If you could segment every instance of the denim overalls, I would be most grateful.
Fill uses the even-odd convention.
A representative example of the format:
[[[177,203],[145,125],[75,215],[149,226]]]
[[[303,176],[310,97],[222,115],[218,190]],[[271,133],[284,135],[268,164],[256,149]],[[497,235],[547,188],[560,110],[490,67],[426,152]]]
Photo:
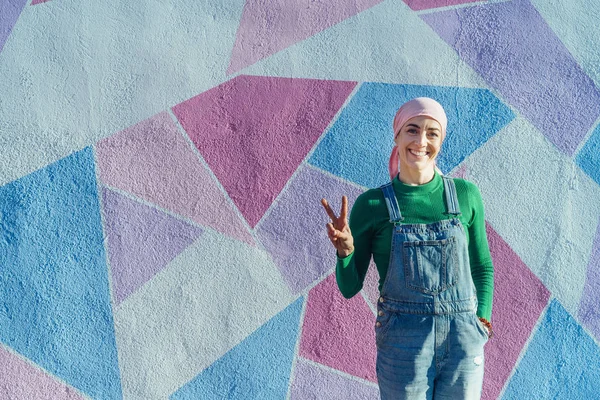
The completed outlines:
[[[486,331],[476,315],[477,305],[476,291],[471,276],[467,240],[463,226],[457,217],[460,213],[454,180],[443,176],[447,212],[453,218],[429,224],[401,224],[403,218],[391,183],[382,186],[390,218],[394,228],[389,266],[378,304],[378,313],[376,323],[377,360],[376,369],[382,400],[412,399],[480,399],[484,368],[484,355],[483,348],[488,338]]]

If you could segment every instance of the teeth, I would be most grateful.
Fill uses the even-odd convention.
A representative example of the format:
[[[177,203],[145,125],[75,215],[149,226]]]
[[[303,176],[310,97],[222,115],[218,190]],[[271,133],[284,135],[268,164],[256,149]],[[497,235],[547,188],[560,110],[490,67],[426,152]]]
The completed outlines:
[[[424,156],[428,153],[423,151],[420,152],[412,150],[410,150],[411,153],[417,156]]]

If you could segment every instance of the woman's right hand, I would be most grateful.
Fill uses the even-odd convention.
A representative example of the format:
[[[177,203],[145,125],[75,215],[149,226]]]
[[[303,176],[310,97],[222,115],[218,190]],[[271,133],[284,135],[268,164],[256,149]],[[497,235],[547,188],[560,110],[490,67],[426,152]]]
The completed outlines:
[[[353,239],[347,219],[348,209],[348,201],[346,196],[343,196],[341,209],[339,217],[335,215],[334,211],[331,208],[327,200],[323,198],[321,202],[332,222],[327,223],[328,236],[340,257],[346,257],[354,251]]]

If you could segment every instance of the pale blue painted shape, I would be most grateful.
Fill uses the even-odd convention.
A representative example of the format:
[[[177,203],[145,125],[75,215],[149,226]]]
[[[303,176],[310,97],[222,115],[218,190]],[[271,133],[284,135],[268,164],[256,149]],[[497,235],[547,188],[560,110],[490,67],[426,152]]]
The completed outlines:
[[[117,399],[122,398],[107,269],[94,168],[92,148],[87,148],[45,168],[0,188],[0,341],[92,398]]]
[[[448,119],[447,135],[437,162],[442,172],[447,173],[459,164],[514,118],[513,112],[488,90],[467,88],[373,83],[364,83],[359,90],[342,112],[339,118],[325,135],[309,160],[310,163],[333,174],[368,187],[377,187],[389,180],[388,161],[393,145],[392,121],[400,105],[413,98],[424,96],[433,98],[440,102],[446,111]]]
[[[553,300],[550,304],[537,331],[532,338],[522,359],[517,366],[514,374],[507,387],[502,400],[517,400],[533,398],[543,400],[596,399],[600,390],[600,348],[588,334],[561,305],[557,300]]]
[[[299,326],[304,298],[301,297],[262,326],[187,384],[174,393],[170,398],[174,400],[185,399],[216,399],[255,399],[259,400],[284,399],[286,395],[299,332]]]
[[[579,167],[597,183],[600,185],[600,125],[598,125],[579,152],[576,157],[576,162]]]
[[[25,7],[0,56],[0,185],[23,176],[211,88],[229,79],[226,72],[245,0],[200,0],[196,1],[174,0],[165,2],[146,0],[132,2],[116,0],[97,1],[61,0],[47,2],[43,6]]]

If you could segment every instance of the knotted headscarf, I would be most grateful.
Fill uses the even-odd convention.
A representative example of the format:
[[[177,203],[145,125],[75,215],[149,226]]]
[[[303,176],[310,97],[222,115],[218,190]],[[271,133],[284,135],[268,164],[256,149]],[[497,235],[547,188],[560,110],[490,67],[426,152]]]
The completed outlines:
[[[401,129],[408,120],[414,117],[421,116],[427,116],[437,121],[441,127],[441,139],[444,140],[446,134],[447,118],[444,109],[438,102],[430,98],[424,97],[420,97],[409,101],[402,105],[397,112],[393,122],[394,140]],[[399,172],[398,155],[397,146],[394,146],[389,161],[389,173],[392,180]]]

